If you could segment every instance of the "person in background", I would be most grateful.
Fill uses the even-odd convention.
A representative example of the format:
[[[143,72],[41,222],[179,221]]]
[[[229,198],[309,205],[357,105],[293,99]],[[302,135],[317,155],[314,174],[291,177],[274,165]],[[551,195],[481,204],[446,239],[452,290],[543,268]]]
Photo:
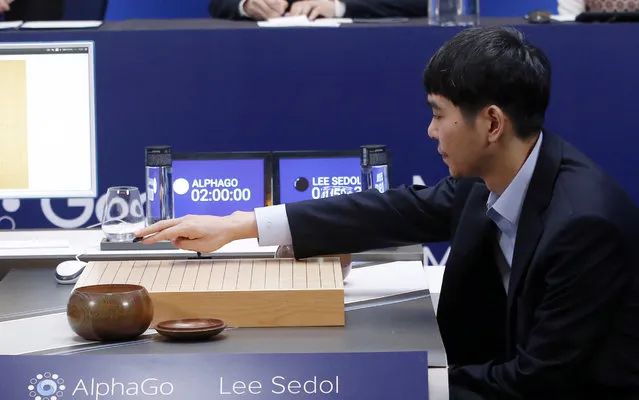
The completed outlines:
[[[3,12],[4,20],[11,21],[42,21],[61,20],[64,14],[65,0],[0,0],[0,12]]]
[[[427,17],[427,1],[421,0],[291,0],[211,0],[209,7],[210,15],[214,18],[235,20],[240,19],[263,20],[284,16],[294,16],[305,15],[311,20],[321,17],[326,18],[373,18],[396,17]]]
[[[622,12],[626,11],[631,12],[639,11],[639,1],[635,0],[558,0],[558,13],[561,15],[572,15],[576,16],[581,13],[586,11],[595,12]]]

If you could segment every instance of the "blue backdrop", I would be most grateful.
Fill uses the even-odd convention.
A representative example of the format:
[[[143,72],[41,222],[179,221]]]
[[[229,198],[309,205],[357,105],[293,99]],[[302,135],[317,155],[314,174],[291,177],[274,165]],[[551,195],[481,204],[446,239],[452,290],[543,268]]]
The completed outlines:
[[[329,149],[355,149],[366,143],[385,143],[393,153],[393,182],[410,184],[416,175],[432,185],[448,173],[436,150],[436,142],[427,139],[426,129],[431,118],[421,80],[422,70],[435,50],[459,29],[409,25],[377,27],[367,24],[337,29],[215,29],[60,31],[49,32],[21,31],[0,33],[0,41],[94,40],[96,44],[96,77],[98,176],[101,195],[109,186],[126,185],[144,187],[144,146],[162,144],[173,145],[176,152],[211,151],[259,151]],[[639,24],[556,24],[550,25],[520,25],[521,30],[547,53],[553,64],[553,86],[546,127],[575,144],[625,187],[635,200],[639,200],[636,124],[639,58],[634,50],[639,48]],[[1,201],[0,214],[14,218],[18,228],[78,227],[96,223],[101,211],[100,199]],[[2,220],[0,230],[12,227],[7,220]]]
[[[209,17],[207,9],[209,0],[110,0],[106,20],[119,20],[137,18],[205,18]],[[481,0],[480,5],[481,15],[489,17],[502,16],[521,16],[534,9],[545,9],[557,13],[557,0]],[[86,2],[92,0],[71,0],[75,2]]]

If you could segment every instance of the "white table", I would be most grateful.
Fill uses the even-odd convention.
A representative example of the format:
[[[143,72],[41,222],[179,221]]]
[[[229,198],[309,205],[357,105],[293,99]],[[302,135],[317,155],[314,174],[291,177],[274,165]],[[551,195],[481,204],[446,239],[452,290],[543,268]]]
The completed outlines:
[[[104,236],[100,229],[76,229],[72,230],[56,229],[49,230],[28,230],[0,231],[0,259],[70,259],[78,256],[82,259],[91,259],[131,257],[137,258],[160,257],[175,257],[180,258],[193,257],[195,253],[178,249],[166,250],[126,250],[122,251],[102,250],[100,244]],[[277,246],[259,246],[256,239],[247,239],[232,242],[212,254],[223,256],[234,254],[243,254],[255,257],[274,257]]]
[[[113,250],[111,246],[105,250],[101,244],[104,237],[101,229],[76,229],[72,230],[56,229],[48,230],[24,230],[0,231],[0,260],[5,259],[15,260],[26,259],[71,259],[75,257],[85,260],[94,260],[132,258],[187,258],[197,256],[194,252],[172,248],[168,242],[162,249],[140,243],[119,245],[128,248],[123,250]],[[232,242],[212,253],[201,254],[205,257],[250,257],[257,258],[262,257],[273,258],[278,246],[259,246],[257,239],[245,239]],[[392,248],[368,251],[352,255],[354,261],[423,261],[423,249],[418,245]]]

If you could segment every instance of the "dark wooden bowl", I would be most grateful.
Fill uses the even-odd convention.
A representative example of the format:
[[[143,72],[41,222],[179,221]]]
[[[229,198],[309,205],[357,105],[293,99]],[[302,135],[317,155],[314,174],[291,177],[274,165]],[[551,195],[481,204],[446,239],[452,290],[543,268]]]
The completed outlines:
[[[206,318],[184,318],[186,319],[169,320],[158,323],[155,328],[158,333],[170,339],[179,340],[196,340],[207,339],[217,335],[226,329],[226,323],[220,319]]]
[[[119,341],[135,339],[148,329],[153,318],[153,305],[149,294],[145,288],[139,285],[123,284],[106,284],[82,287],[75,289],[68,300],[67,309],[67,315],[68,321],[73,331],[80,336],[88,340],[103,341]]]

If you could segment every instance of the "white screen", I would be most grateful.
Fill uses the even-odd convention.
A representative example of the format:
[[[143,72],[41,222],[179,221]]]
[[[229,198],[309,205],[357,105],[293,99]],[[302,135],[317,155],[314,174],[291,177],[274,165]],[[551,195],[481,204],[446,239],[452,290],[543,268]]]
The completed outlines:
[[[96,171],[93,81],[93,44],[89,42],[49,43],[0,45],[0,74],[4,73],[5,78],[0,78],[0,104],[8,105],[4,120],[8,122],[4,134],[0,131],[0,147],[5,147],[4,160],[0,159],[0,198],[96,197]],[[22,117],[26,108],[26,118]]]

